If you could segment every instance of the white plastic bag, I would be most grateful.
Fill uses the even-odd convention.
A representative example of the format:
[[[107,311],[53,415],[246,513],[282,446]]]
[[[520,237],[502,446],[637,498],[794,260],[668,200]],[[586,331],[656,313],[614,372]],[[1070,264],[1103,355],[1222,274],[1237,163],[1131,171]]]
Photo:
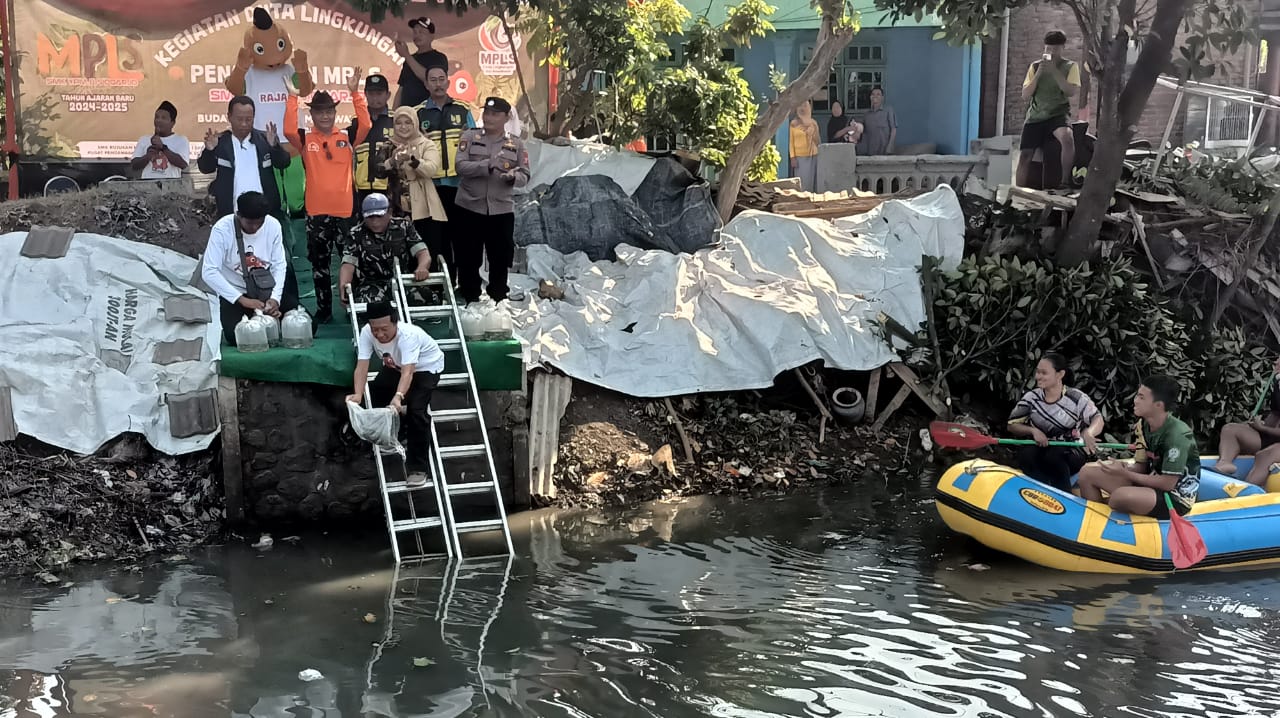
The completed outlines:
[[[391,454],[405,455],[405,450],[398,440],[400,418],[398,413],[389,407],[377,409],[366,409],[352,402],[347,402],[350,422],[353,430],[357,436],[375,445],[384,455]]]

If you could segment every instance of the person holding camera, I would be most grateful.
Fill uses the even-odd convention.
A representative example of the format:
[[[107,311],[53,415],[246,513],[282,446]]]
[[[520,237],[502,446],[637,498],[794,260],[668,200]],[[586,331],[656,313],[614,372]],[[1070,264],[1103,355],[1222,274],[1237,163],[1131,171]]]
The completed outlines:
[[[1051,139],[1056,139],[1060,147],[1063,177],[1045,179],[1046,190],[1057,186],[1060,181],[1069,187],[1075,152],[1074,141],[1069,122],[1072,101],[1078,94],[1081,83],[1079,65],[1061,57],[1067,39],[1063,32],[1055,30],[1046,34],[1044,41],[1044,53],[1040,59],[1030,65],[1022,86],[1022,98],[1029,103],[1020,141],[1020,154],[1016,177],[1018,186],[1027,186],[1035,151],[1045,149]]]
[[[281,225],[270,213],[271,205],[261,192],[251,191],[238,196],[236,213],[222,217],[211,228],[207,247],[202,257],[201,276],[204,282],[220,299],[220,319],[227,344],[235,345],[235,328],[239,321],[258,310],[277,319],[298,306],[296,283],[286,282],[288,258],[285,252]]]

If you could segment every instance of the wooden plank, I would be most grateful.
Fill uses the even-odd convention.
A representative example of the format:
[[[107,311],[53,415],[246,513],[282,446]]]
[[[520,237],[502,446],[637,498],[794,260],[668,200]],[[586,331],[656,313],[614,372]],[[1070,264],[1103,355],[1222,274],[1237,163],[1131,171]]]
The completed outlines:
[[[891,370],[904,382],[909,389],[913,392],[933,410],[937,416],[943,417],[949,414],[949,408],[924,387],[913,370],[903,363],[895,362],[890,365]]]
[[[0,390],[0,442],[12,441],[17,438],[18,432],[14,415],[12,399],[12,387],[2,386]]]
[[[878,401],[878,396],[881,379],[883,372],[882,368],[878,367],[871,371],[865,404],[866,408],[865,415],[865,421],[874,421],[876,417],[876,409]]]
[[[1160,289],[1164,290],[1166,285],[1158,264],[1155,260],[1146,236],[1143,219],[1131,206],[1128,211],[1129,218],[1134,232],[1138,239],[1148,261]]]
[[[903,404],[911,393],[911,387],[904,383],[885,410],[875,422],[872,427],[873,433],[878,434],[888,420]]]
[[[1048,193],[1043,191],[1015,186],[1010,186],[1008,196],[1042,205],[1073,212],[1076,208],[1076,200],[1071,197]]]
[[[221,446],[226,518],[231,523],[243,522],[245,518],[244,505],[244,480],[241,456],[240,433],[236,379],[229,377],[219,377],[217,397],[219,415],[221,419]]]

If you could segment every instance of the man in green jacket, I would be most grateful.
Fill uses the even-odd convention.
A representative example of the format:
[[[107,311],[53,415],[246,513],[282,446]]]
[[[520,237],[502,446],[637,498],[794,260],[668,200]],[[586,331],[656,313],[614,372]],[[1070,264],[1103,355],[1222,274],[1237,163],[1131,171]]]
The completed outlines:
[[[1020,142],[1020,154],[1017,172],[1017,185],[1027,186],[1033,157],[1036,150],[1046,148],[1051,138],[1056,139],[1061,149],[1061,169],[1064,174],[1063,181],[1069,187],[1074,159],[1074,141],[1069,122],[1072,101],[1077,95],[1081,85],[1079,65],[1061,57],[1066,41],[1066,34],[1056,30],[1047,33],[1044,39],[1044,53],[1041,59],[1030,65],[1022,86],[1022,99],[1029,103]],[[1058,183],[1057,179],[1045,178],[1046,189],[1055,187]]]

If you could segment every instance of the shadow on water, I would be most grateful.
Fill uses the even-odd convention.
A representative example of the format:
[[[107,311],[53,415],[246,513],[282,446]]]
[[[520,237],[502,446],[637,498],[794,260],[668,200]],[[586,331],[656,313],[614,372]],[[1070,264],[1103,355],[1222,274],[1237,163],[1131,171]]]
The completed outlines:
[[[704,497],[625,510],[537,512],[513,518],[518,559],[392,568],[384,536],[310,536],[264,553],[236,544],[130,571],[110,566],[84,567],[61,588],[16,581],[0,584],[0,718],[83,716],[387,717],[432,716],[771,716],[1276,715],[1280,701],[1274,692],[1280,627],[1269,573],[1215,573],[1158,578],[1068,574],[1040,569],[987,552],[945,531],[934,511],[927,481],[873,480],[851,487],[761,499]]]

